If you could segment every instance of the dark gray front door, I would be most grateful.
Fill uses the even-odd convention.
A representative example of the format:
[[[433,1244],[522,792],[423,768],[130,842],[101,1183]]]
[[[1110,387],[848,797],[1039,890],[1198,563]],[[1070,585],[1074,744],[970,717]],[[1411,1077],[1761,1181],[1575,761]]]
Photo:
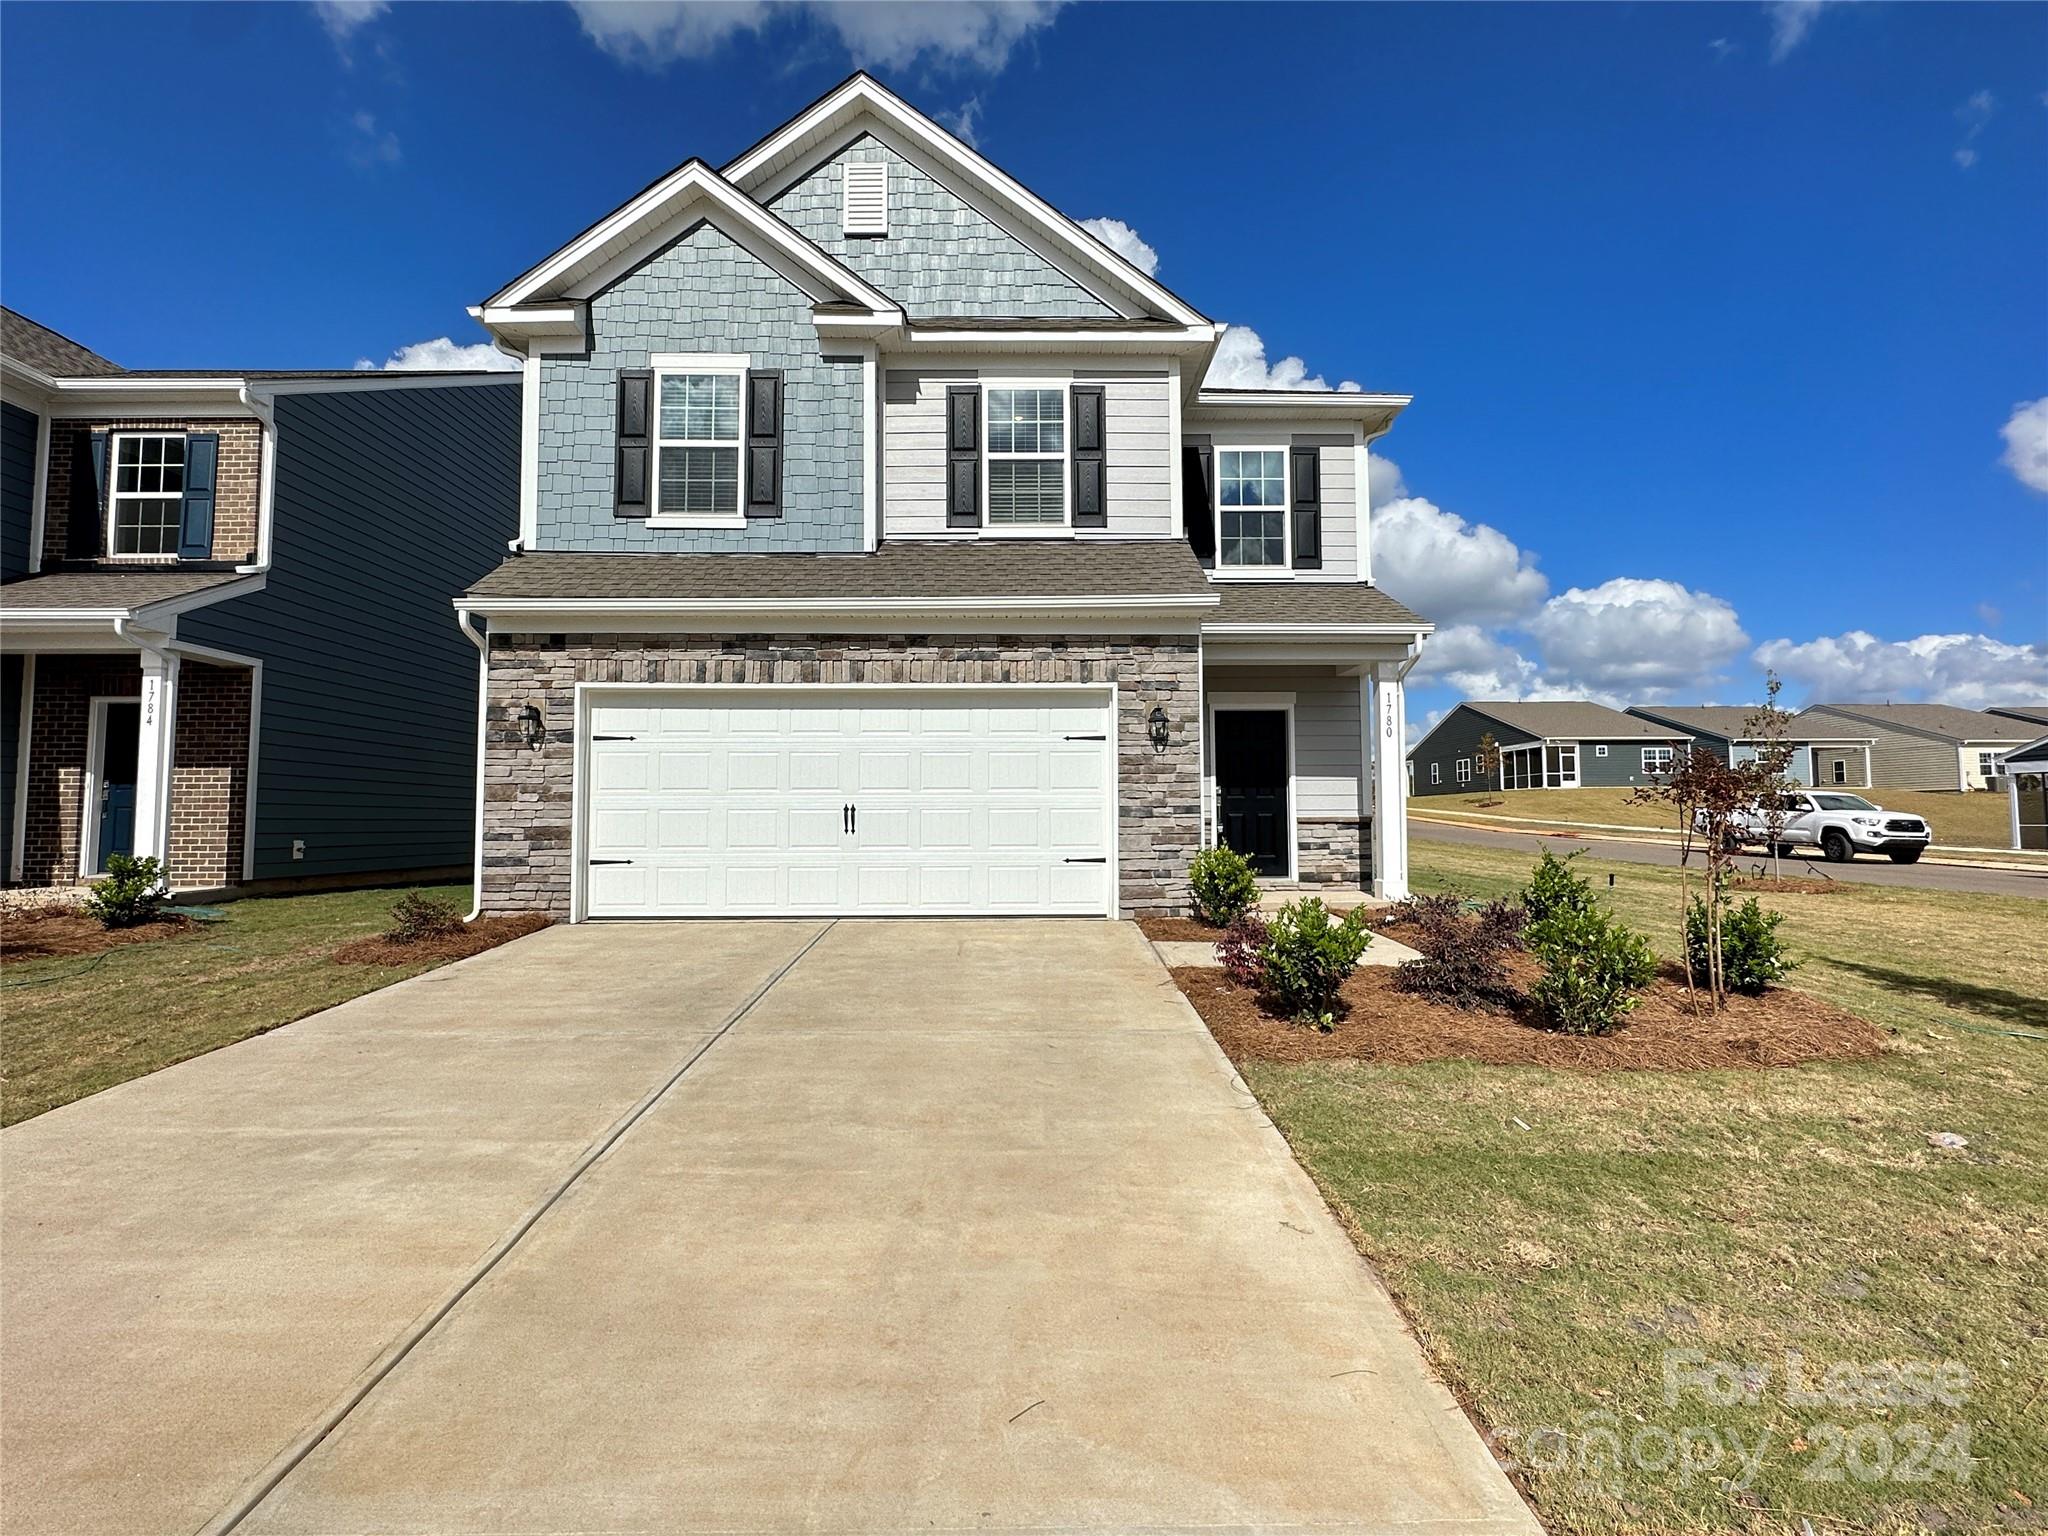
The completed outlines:
[[[1261,875],[1285,877],[1289,867],[1289,837],[1287,712],[1279,710],[1219,710],[1215,717],[1219,841],[1244,855]]]

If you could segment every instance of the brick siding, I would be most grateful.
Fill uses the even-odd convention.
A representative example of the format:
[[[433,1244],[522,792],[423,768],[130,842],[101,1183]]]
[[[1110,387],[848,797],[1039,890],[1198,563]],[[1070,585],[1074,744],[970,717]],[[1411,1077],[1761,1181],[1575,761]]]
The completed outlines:
[[[138,421],[63,421],[53,423],[50,435],[45,519],[44,562],[66,559],[75,442],[83,435],[98,430],[113,432],[217,432],[219,443],[211,559],[247,563],[256,553],[259,517],[261,429],[258,423],[244,419],[179,418]]]
[[[184,662],[180,667],[177,730],[172,774],[169,878],[174,886],[189,888],[232,884],[240,879],[247,782],[250,676],[245,670]],[[26,885],[68,885],[78,880],[92,698],[140,698],[142,676],[137,661],[113,657],[46,655],[37,657],[23,850],[23,880]]]
[[[512,634],[492,637],[486,731],[483,908],[492,912],[540,910],[566,917],[570,909],[575,683],[671,683],[982,684],[1113,683],[1117,684],[1120,905],[1126,916],[1184,911],[1186,865],[1199,842],[1200,778],[1197,706],[1198,652],[1192,637],[1097,638],[852,636],[541,636]],[[517,714],[530,701],[541,708],[548,739],[538,750],[524,745]],[[1173,726],[1169,748],[1156,752],[1148,737],[1147,718],[1154,706],[1164,707]]]

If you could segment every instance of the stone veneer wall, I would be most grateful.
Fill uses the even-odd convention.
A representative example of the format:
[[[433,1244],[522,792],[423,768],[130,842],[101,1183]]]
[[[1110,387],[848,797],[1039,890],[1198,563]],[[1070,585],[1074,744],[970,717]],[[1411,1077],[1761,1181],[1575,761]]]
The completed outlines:
[[[1362,888],[1370,884],[1370,820],[1346,819],[1302,818],[1297,825],[1298,853],[1298,885],[1304,887],[1331,886]]]
[[[817,636],[491,635],[481,903],[486,912],[541,910],[565,917],[570,910],[575,683],[670,683],[981,684],[1116,683],[1118,691],[1119,835],[1120,900],[1126,916],[1184,911],[1186,864],[1199,843],[1198,650],[1194,637]],[[524,746],[517,720],[526,703],[538,704],[547,727],[547,742],[537,750]],[[1149,740],[1146,719],[1153,707],[1164,706],[1172,723],[1171,744],[1157,753]]]

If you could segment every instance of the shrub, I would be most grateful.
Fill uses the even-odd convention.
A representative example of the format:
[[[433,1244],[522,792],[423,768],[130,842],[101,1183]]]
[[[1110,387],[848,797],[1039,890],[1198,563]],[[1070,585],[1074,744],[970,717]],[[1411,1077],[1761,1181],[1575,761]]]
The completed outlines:
[[[1521,894],[1521,902],[1530,924],[1540,923],[1560,912],[1587,912],[1595,909],[1595,899],[1590,883],[1572,871],[1571,864],[1583,850],[1574,850],[1561,861],[1546,849],[1532,873],[1531,881]]]
[[[1268,940],[1260,953],[1263,964],[1263,986],[1268,995],[1298,1021],[1312,1020],[1327,1028],[1344,980],[1354,971],[1370,940],[1360,909],[1338,922],[1317,897],[1311,896],[1286,904],[1270,923]]]
[[[382,935],[387,941],[399,944],[412,944],[461,932],[463,924],[459,909],[453,902],[440,898],[429,897],[418,891],[411,891],[400,897],[391,908],[391,927]]]
[[[1530,993],[1545,1026],[1572,1034],[1593,1035],[1609,1033],[1635,1005],[1635,995],[1655,976],[1655,960],[1647,940],[1594,904],[1579,910],[1564,908],[1528,927],[1529,948],[1543,961],[1544,971]]]
[[[1264,990],[1265,972],[1263,952],[1270,939],[1269,927],[1257,912],[1247,912],[1232,923],[1216,946],[1218,959],[1231,980],[1241,986]]]
[[[84,909],[107,929],[128,928],[156,921],[167,894],[160,862],[152,857],[137,858],[117,853],[108,856],[106,877],[93,883]]]
[[[1260,895],[1256,877],[1248,861],[1236,851],[1223,846],[1200,850],[1191,861],[1189,871],[1189,888],[1197,918],[1213,926],[1226,927],[1256,906]]]
[[[1455,1007],[1467,1009],[1486,1006],[1513,994],[1504,958],[1506,951],[1519,944],[1526,916],[1519,904],[1497,900],[1469,919],[1454,896],[1422,896],[1401,904],[1401,919],[1412,931],[1409,938],[1423,958],[1397,966],[1393,980],[1394,988]]]
[[[1738,907],[1726,907],[1721,917],[1721,948],[1723,981],[1729,989],[1750,995],[1760,994],[1770,985],[1782,980],[1795,966],[1777,932],[1784,914],[1763,910],[1754,895]],[[1706,903],[1695,895],[1686,916],[1686,940],[1689,963],[1695,975],[1706,975],[1710,968],[1710,919]]]

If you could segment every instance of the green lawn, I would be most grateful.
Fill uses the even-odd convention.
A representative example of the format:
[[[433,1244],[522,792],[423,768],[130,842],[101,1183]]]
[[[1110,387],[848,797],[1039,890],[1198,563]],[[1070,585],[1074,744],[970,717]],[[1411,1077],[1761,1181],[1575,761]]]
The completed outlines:
[[[1670,813],[1664,806],[1629,804],[1630,790],[1622,788],[1584,788],[1573,790],[1521,790],[1476,794],[1418,796],[1410,800],[1410,810],[1426,813],[1433,809],[1470,813],[1476,811],[1521,818],[1676,830]],[[1951,846],[2011,850],[2009,798],[2003,793],[1955,793],[1851,787],[1848,791],[1872,800],[1889,810],[1920,816],[1931,826],[1935,843]]]
[[[238,901],[219,908],[224,916],[175,939],[129,945],[86,956],[20,962],[0,969],[0,1124],[14,1123],[105,1088],[286,1023],[431,967],[432,961],[404,968],[337,964],[329,956],[341,944],[382,931],[399,890],[378,889]],[[452,884],[426,889],[468,910],[471,888]]]
[[[1780,898],[1805,987],[1897,1031],[1897,1053],[1879,1063],[1747,1073],[1595,1076],[1445,1063],[1409,1068],[1251,1063],[1244,1075],[1408,1312],[1432,1357],[1488,1425],[1510,1431],[1544,1521],[1567,1532],[1798,1531],[1805,1517],[1817,1532],[2041,1527],[2048,1488],[2048,1040],[2011,1039],[2003,1030],[2048,1035],[2047,905],[2017,899],[1856,886],[1825,896]],[[1811,1379],[1840,1363],[1954,1359],[1971,1373],[1960,1405],[1869,1407],[1787,1399],[1788,1350]],[[1578,860],[1615,907],[1671,954],[1677,929],[1675,871]],[[1413,855],[1418,889],[1503,894],[1527,876],[1522,855],[1416,840]],[[1667,1350],[1768,1370],[1754,1404],[1710,1402],[1679,1379],[1676,1403],[1666,1401]],[[1967,1137],[1967,1151],[1937,1151],[1926,1138],[1944,1130]],[[1619,1466],[1599,1458],[1601,1429],[1620,1431]],[[1754,1478],[1743,1478],[1730,1432],[1760,1461]],[[1683,1437],[1693,1461],[1658,1468]]]

